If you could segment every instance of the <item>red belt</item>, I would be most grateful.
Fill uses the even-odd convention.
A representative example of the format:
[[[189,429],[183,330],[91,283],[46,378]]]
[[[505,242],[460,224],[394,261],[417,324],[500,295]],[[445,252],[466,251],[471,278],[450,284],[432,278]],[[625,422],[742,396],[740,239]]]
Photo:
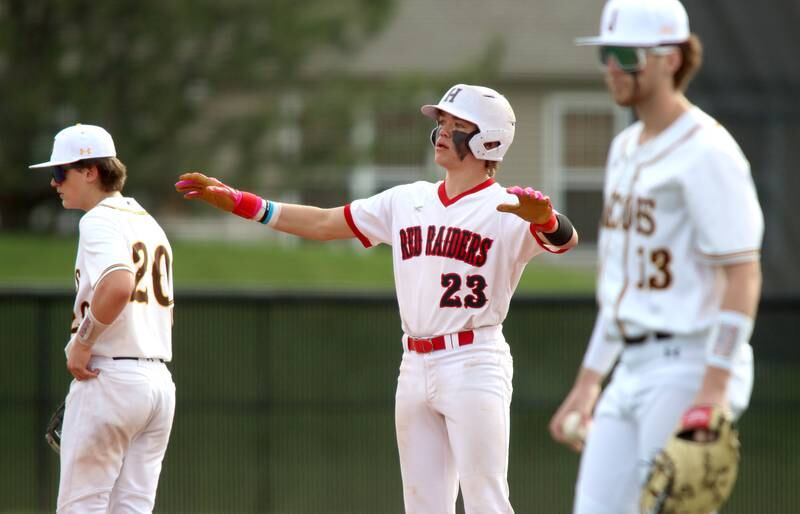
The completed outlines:
[[[407,339],[408,343],[408,350],[420,353],[428,353],[434,351],[446,349],[445,340],[445,336],[438,336],[428,339],[423,339],[413,338],[409,336]],[[472,330],[468,330],[457,333],[458,345],[461,346],[472,344],[474,340],[474,334]]]

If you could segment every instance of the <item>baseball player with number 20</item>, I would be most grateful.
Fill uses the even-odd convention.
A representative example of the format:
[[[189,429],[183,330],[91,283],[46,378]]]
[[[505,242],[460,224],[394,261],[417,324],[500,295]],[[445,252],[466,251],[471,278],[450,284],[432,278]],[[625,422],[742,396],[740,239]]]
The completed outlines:
[[[654,458],[678,428],[695,430],[696,442],[708,436],[713,409],[729,410],[738,417],[749,403],[753,379],[753,355],[749,342],[761,289],[760,253],[763,231],[763,218],[747,160],[732,137],[720,124],[688,101],[683,92],[702,61],[699,38],[690,33],[687,13],[678,0],[611,0],[604,6],[599,36],[578,40],[579,44],[598,46],[610,95],[619,106],[633,107],[639,120],[614,138],[608,156],[599,242],[598,317],[575,383],[551,421],[550,431],[554,439],[582,451],[574,504],[574,514],[631,514],[639,511],[640,492]],[[578,412],[587,431],[585,441],[565,434],[565,420]],[[601,397],[602,380],[619,358],[619,363]]]
[[[64,208],[87,211],[79,223],[79,241],[75,270],[76,296],[73,313],[72,336],[66,347],[67,367],[74,377],[67,396],[60,439],[61,472],[57,508],[59,514],[151,513],[153,509],[158,481],[172,426],[175,403],[175,387],[164,361],[170,361],[173,299],[171,245],[157,222],[132,198],[120,195],[128,172],[117,156],[111,135],[99,126],[79,124],[65,128],[56,135],[50,161],[30,167],[51,169],[51,185],[58,193]]]
[[[507,477],[512,358],[501,329],[512,294],[528,261],[545,250],[560,253],[577,244],[577,235],[568,219],[553,210],[549,198],[530,188],[502,188],[492,177],[512,142],[515,130],[515,117],[509,102],[499,93],[486,87],[458,84],[447,91],[437,105],[424,105],[421,112],[436,121],[431,137],[436,163],[446,171],[443,182],[420,182],[399,186],[339,208],[328,209],[276,203],[229,187],[200,173],[183,174],[175,187],[189,199],[200,199],[240,216],[264,223],[277,230],[316,240],[358,238],[365,248],[381,243],[392,245],[396,289],[404,334],[402,340],[403,355],[396,393],[396,429],[406,512],[417,514],[453,514],[460,484],[467,514],[511,514]]]

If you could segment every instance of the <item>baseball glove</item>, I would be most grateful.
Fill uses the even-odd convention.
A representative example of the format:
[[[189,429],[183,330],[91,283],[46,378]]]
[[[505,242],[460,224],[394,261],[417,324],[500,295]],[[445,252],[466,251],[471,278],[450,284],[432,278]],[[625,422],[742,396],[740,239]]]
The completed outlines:
[[[731,494],[737,477],[740,443],[730,413],[717,406],[694,406],[683,415],[680,426],[663,450],[656,455],[642,490],[640,509],[641,514],[710,514],[720,508]]]
[[[60,454],[61,435],[64,413],[65,407],[65,403],[63,400],[52,415],[46,427],[45,438],[50,447],[58,454]]]

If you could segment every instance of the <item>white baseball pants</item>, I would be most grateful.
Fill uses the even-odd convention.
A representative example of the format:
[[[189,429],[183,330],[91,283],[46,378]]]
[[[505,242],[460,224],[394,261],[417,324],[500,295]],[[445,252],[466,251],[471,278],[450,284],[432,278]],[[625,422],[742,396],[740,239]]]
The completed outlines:
[[[704,355],[704,337],[676,337],[668,341],[653,341],[634,347],[626,348],[610,382],[604,391],[597,405],[581,459],[574,501],[574,514],[638,514],[639,495],[653,457],[666,443],[676,428],[681,416],[691,405],[700,387],[705,370]],[[748,405],[753,385],[753,368],[752,349],[748,344],[741,353],[733,369],[728,388],[728,397],[734,416],[739,417]]]
[[[466,514],[514,514],[509,499],[507,479],[510,404],[512,392],[513,364],[508,344],[502,339],[423,354],[405,351],[401,364],[396,395],[396,431],[404,493],[405,512],[409,514],[453,514],[460,482]]]
[[[58,514],[140,514],[153,512],[158,481],[172,426],[175,404],[175,387],[166,365],[156,361],[118,360],[94,356],[89,367],[100,370],[99,377],[84,381],[73,381],[67,396],[61,443],[61,472],[57,508]]]

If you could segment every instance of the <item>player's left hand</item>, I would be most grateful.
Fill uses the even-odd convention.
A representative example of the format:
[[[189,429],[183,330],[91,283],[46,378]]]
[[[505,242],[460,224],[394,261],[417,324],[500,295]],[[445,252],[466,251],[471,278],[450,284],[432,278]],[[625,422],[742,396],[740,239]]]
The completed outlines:
[[[497,211],[515,214],[528,222],[539,225],[543,225],[549,222],[554,215],[552,204],[550,198],[539,191],[529,187],[523,188],[519,186],[507,187],[507,192],[518,197],[520,203],[516,204],[501,204],[497,206]]]
[[[726,408],[728,405],[725,390],[719,391],[712,389],[701,389],[695,396],[693,404],[696,405],[715,405]]]
[[[699,407],[706,406],[712,406],[724,410],[728,410],[728,404],[724,387],[721,389],[713,387],[709,387],[706,385],[696,394],[693,405],[684,413],[684,418],[691,417],[691,412]],[[704,442],[710,440],[711,434],[702,427],[698,427],[692,434],[692,440],[699,442]]]
[[[685,439],[697,442],[707,442],[712,440],[714,436],[707,424],[699,423],[695,423],[687,433],[688,434]],[[728,412],[727,407],[723,407],[719,405],[705,404],[701,404],[695,403],[684,412],[681,419],[682,423],[684,423],[688,420],[693,420],[699,416],[695,413],[711,408],[712,409],[720,409]],[[681,427],[685,430],[689,429],[686,427]]]
[[[68,350],[67,361],[67,367],[69,371],[78,381],[95,378],[99,375],[99,370],[94,370],[87,368],[92,355],[90,347],[80,343],[73,339]]]
[[[728,408],[727,387],[730,377],[730,371],[708,365],[700,388],[696,394],[693,401],[693,405],[714,405],[723,408]]]

